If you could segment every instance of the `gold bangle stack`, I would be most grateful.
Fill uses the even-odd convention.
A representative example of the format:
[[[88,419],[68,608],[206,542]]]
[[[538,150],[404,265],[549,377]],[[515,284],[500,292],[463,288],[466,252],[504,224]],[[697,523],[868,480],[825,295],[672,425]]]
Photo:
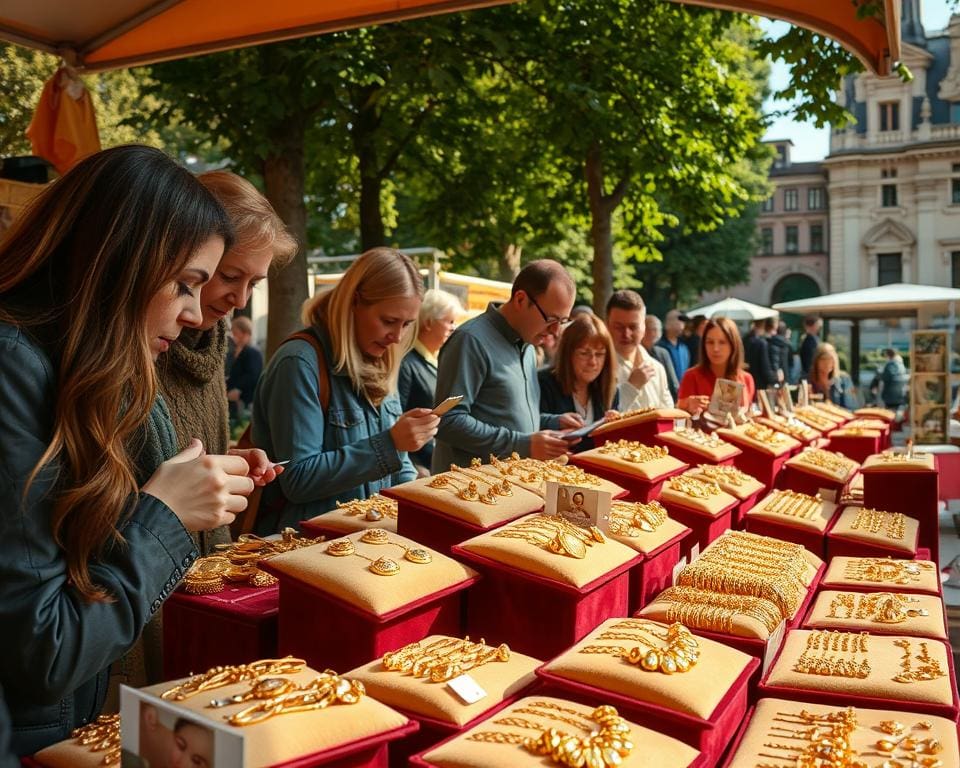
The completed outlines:
[[[674,435],[687,442],[700,446],[714,449],[729,445],[715,433],[708,433],[696,428],[686,427],[681,427],[674,430]]]
[[[901,672],[892,678],[895,682],[906,683],[929,681],[946,676],[938,660],[932,658],[929,654],[928,642],[919,641],[920,651],[915,657],[912,653],[912,645],[910,640],[903,638],[894,641],[894,645],[902,649],[903,653],[901,660]],[[914,661],[919,663],[914,667]]]
[[[616,656],[649,672],[658,672],[668,675],[687,672],[696,665],[699,659],[699,642],[683,624],[675,622],[666,627],[643,619],[628,619],[612,626],[598,636],[597,640],[625,640],[640,643],[629,648],[624,646],[595,643],[582,647],[578,652],[585,654],[603,654]]]
[[[508,662],[511,657],[509,648],[505,643],[495,647],[487,646],[482,638],[479,643],[471,642],[467,636],[463,641],[456,638],[443,638],[424,647],[418,642],[409,644],[395,651],[385,654],[381,661],[385,669],[411,675],[418,678],[426,678],[435,683],[444,682],[453,679],[466,672],[492,662]]]
[[[249,680],[254,680],[261,677],[280,674],[291,674],[301,671],[306,665],[305,660],[292,657],[287,657],[280,659],[265,659],[240,665],[214,667],[204,673],[195,675],[162,693],[161,698],[174,701],[183,701],[199,693]]]
[[[398,518],[398,504],[396,500],[390,499],[376,493],[365,499],[357,499],[346,502],[336,501],[336,506],[345,516],[362,517],[365,521],[377,522],[386,518],[393,519]]]
[[[376,575],[383,576],[396,575],[401,570],[398,562],[392,558],[383,556],[375,558],[357,551],[354,541],[348,538],[332,540],[325,549],[325,553],[334,557],[344,557],[355,556],[368,560],[371,564],[367,569]],[[371,528],[366,530],[360,538],[360,542],[375,546],[389,545],[399,547],[404,551],[403,560],[419,565],[425,565],[432,562],[432,555],[429,550],[421,547],[409,547],[401,543],[389,540],[389,534],[385,529]]]
[[[519,539],[556,554],[568,556],[578,559],[585,559],[589,547],[607,542],[604,534],[595,526],[584,529],[559,516],[552,516],[544,514],[538,514],[503,527],[491,535],[495,537]]]
[[[934,570],[934,566],[929,562],[908,560],[898,560],[887,558],[851,558],[844,564],[844,578],[853,581],[864,581],[902,585],[918,583],[923,572]]]
[[[659,502],[653,501],[647,503],[633,502],[613,501],[610,508],[609,519],[609,531],[613,534],[632,538],[640,536],[644,532],[650,533],[655,531],[667,520],[667,512]]]
[[[783,617],[775,604],[764,598],[715,592],[694,587],[674,586],[663,591],[656,598],[656,602],[668,605],[666,620],[672,622],[679,622],[688,627],[728,634],[733,634],[735,617],[741,616],[755,619],[770,633],[781,623]]]
[[[721,465],[701,464],[696,467],[696,473],[716,482],[720,485],[726,484],[735,487],[742,487],[755,478],[753,478],[737,468],[729,465]]]
[[[502,460],[492,455],[489,458],[490,466],[498,472],[502,478],[519,481],[527,485],[532,492],[542,496],[545,489],[545,484],[548,479],[562,484],[595,487],[602,487],[602,482],[600,478],[577,467],[557,460],[543,461],[531,458],[521,458],[517,452],[513,452],[509,459]],[[482,465],[478,458],[471,460],[471,469],[479,469]]]
[[[679,475],[670,478],[667,482],[669,488],[677,492],[692,498],[705,499],[715,495],[719,495],[721,491],[719,484],[713,480],[704,480],[686,475]]]
[[[290,680],[272,684],[269,689],[260,688],[257,694],[252,694],[249,698],[254,700],[253,704],[226,718],[229,725],[240,726],[254,725],[276,716],[317,710],[340,704],[346,705],[355,704],[363,698],[366,692],[362,682],[342,677],[331,670],[326,670],[310,681],[302,685]],[[250,687],[255,689],[259,682],[254,682]]]
[[[788,490],[777,490],[766,504],[758,510],[772,514],[803,519],[814,519],[822,509],[822,500],[818,492],[815,496]]]
[[[100,752],[104,753],[101,762],[102,766],[119,766],[121,759],[121,745],[120,714],[110,714],[108,715],[101,715],[94,721],[73,730],[70,737],[79,745],[87,747],[90,752],[96,753]]]
[[[818,468],[844,481],[854,469],[855,463],[841,454],[821,449],[809,449],[798,454],[798,462]]]
[[[616,441],[609,441],[597,449],[599,454],[611,455],[633,464],[641,464],[658,460],[669,456],[669,450],[663,446],[650,446],[636,441],[621,439]]]
[[[868,652],[867,642],[869,635],[865,632],[855,633],[824,630],[814,630],[808,635],[804,650],[793,666],[794,671],[804,674],[862,679],[866,679],[871,673],[869,659],[865,657]],[[861,654],[864,658],[858,660]]]
[[[886,538],[894,540],[903,540],[905,536],[905,516],[901,513],[892,513],[875,509],[861,508],[857,512],[856,516],[851,526],[851,530],[865,530],[873,534],[882,533]]]

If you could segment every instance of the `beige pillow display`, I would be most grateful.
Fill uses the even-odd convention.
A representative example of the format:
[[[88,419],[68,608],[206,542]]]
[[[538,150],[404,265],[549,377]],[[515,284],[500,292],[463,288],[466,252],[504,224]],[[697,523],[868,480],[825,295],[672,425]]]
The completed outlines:
[[[864,472],[882,471],[886,472],[899,471],[936,471],[935,456],[931,453],[915,451],[908,456],[905,452],[894,453],[888,450],[879,454],[874,454],[866,458],[862,466]]]
[[[566,734],[584,736],[589,735],[591,707],[555,697],[535,695],[520,700],[455,738],[425,753],[423,758],[428,764],[437,768],[541,768],[555,764],[550,759],[530,752],[522,744],[522,739],[540,737],[539,726],[553,728]],[[620,762],[620,768],[688,768],[698,757],[700,752],[680,741],[628,721],[630,728],[629,739],[634,749]],[[512,722],[532,726],[524,728]]]
[[[608,420],[593,431],[592,435],[597,436],[622,430],[638,424],[656,420],[685,420],[690,418],[690,413],[676,408],[651,408],[649,409],[639,409],[631,411],[622,412],[618,418]]]
[[[90,747],[79,744],[76,740],[71,738],[54,744],[39,751],[33,758],[45,768],[105,768],[105,752],[101,751],[95,752],[91,751]],[[120,766],[119,762],[109,764],[112,766]]]
[[[669,599],[671,590],[690,590],[690,588],[676,587],[664,591],[640,611],[639,616],[667,624],[677,620],[691,628],[723,633],[738,637],[767,640],[773,628],[768,627],[769,622],[735,610],[724,610],[723,605],[729,596],[713,593],[707,596],[704,590],[691,590],[706,596],[696,603],[679,602]],[[771,616],[776,618],[776,625],[782,621],[777,606],[760,598],[746,598],[767,605]],[[716,606],[725,616],[720,620],[726,622],[727,626],[717,626],[716,619],[707,606]],[[685,620],[685,609],[691,611],[692,615],[704,617],[702,621]],[[708,602],[712,597],[715,602]],[[738,596],[732,596],[735,601]]]
[[[398,505],[396,499],[390,499],[374,493],[370,498],[342,503],[338,501],[336,508],[306,521],[324,528],[347,533],[365,530],[369,528],[383,528],[393,533],[397,533]]]
[[[632,548],[607,537],[604,543],[595,542],[582,548],[585,555],[581,558],[551,551],[545,544],[541,545],[533,542],[547,536],[526,536],[521,529],[544,518],[551,521],[540,527],[545,531],[560,525],[541,515],[530,515],[493,531],[485,533],[463,542],[460,546],[465,550],[515,568],[520,571],[548,578],[580,588],[637,559],[640,555]]]
[[[819,593],[805,622],[805,628],[836,628],[851,631],[867,631],[873,634],[894,634],[936,638],[946,640],[943,603],[939,597],[922,594],[879,592],[860,593],[831,590],[826,590]]]
[[[798,420],[821,432],[826,432],[836,427],[839,422],[828,417],[830,415],[813,408],[795,410],[793,417]]]
[[[801,446],[801,442],[786,434],[766,425],[755,422],[749,422],[735,427],[718,429],[717,434],[721,435],[727,441],[739,446],[747,447],[773,457],[778,457],[795,450]]]
[[[381,659],[377,659],[346,674],[348,678],[357,679],[364,683],[369,694],[378,700],[410,712],[461,727],[503,701],[535,682],[535,671],[542,661],[509,650],[509,660],[504,662],[495,660],[466,671],[488,695],[474,704],[466,704],[443,682],[433,682],[429,679],[386,669]],[[432,635],[419,642],[424,649],[437,641],[446,640],[448,636]]]
[[[818,401],[811,404],[816,408],[829,414],[842,421],[848,421],[853,419],[855,415],[853,411],[842,407],[830,401]]]
[[[874,407],[865,407],[855,410],[854,412],[856,416],[868,417],[875,417],[887,422],[893,422],[896,417],[896,413],[889,409]]]
[[[919,528],[919,523],[916,519],[901,514],[859,507],[848,507],[842,512],[831,531],[831,537],[877,545],[900,551],[907,555],[915,555]]]
[[[685,475],[668,479],[661,489],[660,500],[665,503],[672,503],[714,517],[718,516],[737,502],[737,498],[721,490],[718,484],[712,481],[702,481]]]
[[[723,461],[734,457],[742,453],[737,447],[719,438],[716,433],[708,434],[696,429],[688,428],[676,430],[659,433],[657,439],[673,446],[693,452],[707,460],[715,462]]]
[[[838,508],[836,504],[802,493],[785,490],[775,490],[747,511],[747,517],[768,521],[799,529],[823,533],[833,518]]]
[[[629,649],[636,647],[661,649],[666,643],[655,638],[645,642],[627,639],[600,639],[603,634],[635,633],[619,628],[630,623],[641,623],[651,626],[656,633],[663,634],[669,626],[658,622],[635,619],[612,618],[604,622],[569,650],[546,665],[545,669],[556,676],[594,687],[598,692],[609,691],[641,702],[645,702],[708,720],[734,683],[750,662],[752,657],[728,646],[705,638],[697,638],[700,653],[698,662],[686,672],[670,674],[647,671],[621,657],[607,653],[580,653],[581,649],[600,646]],[[650,637],[645,633],[638,633],[643,637]]]
[[[831,726],[827,716],[842,717],[845,708],[835,706],[806,704],[777,698],[764,698],[758,702],[740,743],[727,768],[755,768],[760,764],[796,765],[798,751],[809,743],[805,738],[811,727],[822,725],[820,732],[825,735]],[[850,748],[871,766],[879,766],[888,758],[890,767],[915,765],[908,749],[895,749],[884,757],[878,750],[878,744],[885,742],[895,745],[908,738],[928,744],[935,739],[943,748],[935,754],[939,768],[960,768],[960,751],[958,747],[956,723],[941,717],[856,707],[854,713],[856,726],[847,737]],[[786,749],[770,748],[770,743],[790,746]],[[920,757],[928,757],[930,753],[917,750]],[[811,721],[810,716],[821,719]]]
[[[380,616],[475,577],[475,571],[451,558],[394,532],[386,535],[388,543],[378,544],[365,543],[362,539],[370,536],[374,528],[317,545],[277,556],[269,561],[270,570],[279,574],[299,580],[365,611]],[[385,576],[372,572],[370,566],[380,558],[388,558],[398,566],[393,575]],[[346,541],[351,542],[356,554],[337,556],[329,554],[332,545],[334,551]],[[415,554],[425,553],[431,562],[418,564],[404,557],[407,550],[419,550]]]
[[[844,482],[850,478],[859,467],[857,462],[844,456],[839,453],[822,449],[808,449],[787,460],[784,465],[837,482]]]
[[[727,465],[723,466],[707,464],[701,464],[683,473],[687,476],[702,480],[711,480],[716,482],[722,490],[740,500],[745,500],[765,489],[765,484],[752,476],[735,467]]]
[[[180,702],[165,701],[183,711],[184,716],[197,720],[211,720],[245,737],[245,768],[270,766],[389,732],[407,724],[409,719],[366,694],[356,704],[335,704],[319,710],[277,715],[256,724],[241,726],[227,726],[224,720],[251,705],[251,701],[215,709],[206,706],[212,698],[227,698],[250,691],[250,683],[243,682],[200,693]],[[270,676],[288,678],[305,685],[318,674],[308,667],[298,673]],[[157,697],[181,680],[142,689]]]
[[[869,419],[859,418],[851,421],[844,425],[844,428],[863,429],[874,430],[882,433],[887,431],[889,427],[888,423],[880,419]]]
[[[946,646],[941,642],[913,637],[874,635],[823,630],[791,630],[787,635],[780,654],[765,681],[767,685],[863,696],[892,700],[950,706],[953,701],[953,692],[949,674]],[[860,667],[862,676],[798,672],[795,668],[808,646],[818,635],[822,641],[831,643],[830,649],[809,651],[807,657],[817,660],[825,658],[838,662],[852,662]],[[859,644],[857,652],[832,650],[834,640],[848,641],[851,649],[855,643],[865,643],[866,653]],[[925,650],[928,659],[922,659]]]
[[[850,417],[845,417],[832,412],[830,410],[821,408],[812,404],[808,406],[794,409],[796,414],[809,416],[813,418],[825,419],[836,425],[848,421]]]
[[[830,439],[841,437],[846,438],[861,438],[878,439],[883,435],[879,430],[848,425],[837,429],[830,433]]]
[[[821,432],[806,424],[796,419],[789,419],[783,416],[777,415],[770,417],[757,417],[754,421],[789,435],[794,438],[806,443],[816,440],[822,437]]]
[[[688,527],[668,517],[652,531],[640,531],[634,535],[608,533],[609,537],[639,552],[646,554],[652,552],[674,538],[689,531]],[[624,510],[635,503],[631,502],[614,502],[615,505],[623,505]]]
[[[680,471],[688,467],[685,463],[669,455],[669,451],[666,447],[644,445],[636,441],[619,440],[578,454],[576,459],[584,464],[610,468],[629,476],[649,482]]]
[[[588,472],[577,465],[566,463],[566,456],[561,459],[545,462],[532,459],[521,459],[518,466],[515,460],[498,461],[496,465],[489,464],[479,467],[484,473],[501,480],[508,479],[511,484],[516,484],[536,495],[542,501],[546,491],[546,480],[555,480],[563,484],[581,486],[610,493],[613,498],[626,495],[626,489],[611,481]],[[525,471],[524,466],[534,466],[540,469],[532,471]]]
[[[886,588],[908,589],[938,595],[940,594],[940,581],[938,569],[932,561],[888,558],[836,556],[831,559],[822,580],[824,586],[882,590]]]

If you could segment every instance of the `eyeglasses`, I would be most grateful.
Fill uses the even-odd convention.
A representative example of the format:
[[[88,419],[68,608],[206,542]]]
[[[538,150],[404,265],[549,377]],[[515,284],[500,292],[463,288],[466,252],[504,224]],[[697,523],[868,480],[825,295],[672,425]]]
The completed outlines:
[[[556,326],[560,331],[570,323],[570,317],[565,317],[561,318],[548,316],[533,296],[528,294],[528,298],[538,311],[547,327]]]
[[[607,358],[607,350],[602,350],[578,349],[573,353],[576,357],[584,361],[594,360],[603,361]]]

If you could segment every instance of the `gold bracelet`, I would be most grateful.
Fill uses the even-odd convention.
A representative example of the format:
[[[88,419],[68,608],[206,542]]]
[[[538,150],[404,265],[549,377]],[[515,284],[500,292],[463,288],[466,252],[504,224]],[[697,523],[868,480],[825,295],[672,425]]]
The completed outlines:
[[[621,439],[616,441],[609,441],[597,449],[598,453],[606,455],[613,455],[627,462],[635,464],[641,464],[658,460],[669,456],[669,450],[663,446],[651,446],[635,441]]]

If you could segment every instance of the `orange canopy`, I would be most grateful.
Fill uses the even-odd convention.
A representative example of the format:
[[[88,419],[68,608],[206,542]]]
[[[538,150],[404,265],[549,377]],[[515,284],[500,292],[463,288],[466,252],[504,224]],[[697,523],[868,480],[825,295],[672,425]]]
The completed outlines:
[[[70,0],[4,0],[0,9],[0,39],[63,56],[68,64],[89,71],[138,65],[243,46],[296,38],[376,23],[502,4],[512,0]],[[822,32],[850,48],[877,74],[888,74],[892,63],[899,58],[899,0],[884,0],[887,21],[857,20],[852,0],[686,0],[695,3],[783,19]]]

